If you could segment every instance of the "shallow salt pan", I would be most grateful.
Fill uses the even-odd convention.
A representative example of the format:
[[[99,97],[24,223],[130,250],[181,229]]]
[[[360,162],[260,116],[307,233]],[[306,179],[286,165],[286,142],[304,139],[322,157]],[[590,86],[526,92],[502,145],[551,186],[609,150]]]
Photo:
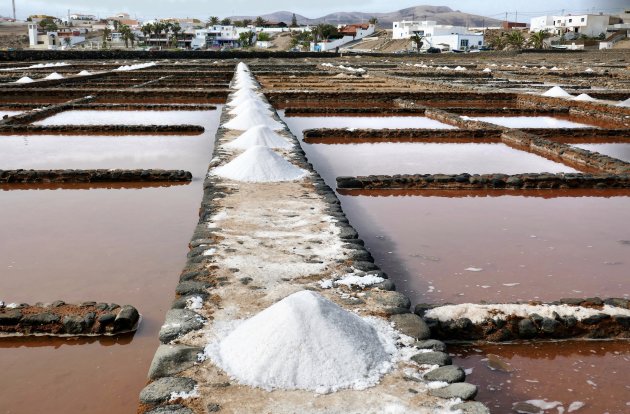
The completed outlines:
[[[628,162],[630,162],[630,144],[626,143],[612,143],[608,144],[576,144],[573,146],[606,155],[615,158]]]
[[[167,125],[188,124],[208,126],[213,122],[213,111],[136,111],[114,110],[76,110],[62,112],[34,123],[36,125]]]
[[[299,134],[303,129],[322,128],[339,128],[360,129],[364,128],[385,129],[419,128],[434,129],[456,129],[456,127],[428,118],[412,116],[408,117],[395,116],[389,117],[345,117],[341,116],[325,117],[288,117],[284,116],[284,111],[278,111],[279,114],[295,133],[299,129]]]
[[[591,125],[584,124],[566,120],[545,116],[517,116],[509,117],[486,116],[482,117],[469,117],[472,119],[491,123],[510,128],[592,128]]]

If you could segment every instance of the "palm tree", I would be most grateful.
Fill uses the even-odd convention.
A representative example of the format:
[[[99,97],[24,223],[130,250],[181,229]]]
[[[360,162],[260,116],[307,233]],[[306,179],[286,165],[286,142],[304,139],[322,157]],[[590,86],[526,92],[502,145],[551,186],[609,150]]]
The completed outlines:
[[[423,42],[424,36],[419,34],[420,33],[415,33],[411,36],[411,39],[416,45],[417,50],[419,53],[424,43]]]
[[[182,29],[180,23],[178,22],[174,22],[176,23],[171,24],[170,29],[174,35],[175,39],[175,43],[176,45],[178,41],[179,31],[180,33]]]
[[[231,19],[227,18],[223,18],[225,19],[222,19],[220,23],[221,23],[221,25],[225,26],[229,26],[231,23]]]
[[[120,25],[119,30],[121,34],[125,44],[125,47],[128,48],[129,46],[129,42],[133,36],[131,29],[128,25]]]
[[[260,16],[258,16],[254,21],[254,25],[257,27],[262,27],[266,25],[267,23],[267,21],[263,18]]]
[[[111,34],[111,29],[108,29],[110,28],[106,26],[103,30],[102,39],[103,47],[105,48],[107,44],[107,39]]]
[[[63,41],[65,46],[68,47],[70,47],[72,41],[70,37],[64,37]]]
[[[211,16],[208,21],[208,24],[212,26],[219,24],[220,21],[219,17],[215,16]]]
[[[530,37],[528,42],[533,48],[538,49],[543,49],[545,45],[544,41],[548,36],[549,38],[549,33],[546,31],[541,30],[532,34]]]
[[[525,39],[522,32],[517,30],[511,30],[507,35],[507,44],[517,49],[522,49],[524,45],[525,41]]]
[[[373,25],[376,25],[378,23],[378,19],[376,17],[372,16],[369,20],[369,23]]]
[[[295,13],[293,13],[292,16],[291,26],[289,27],[298,27],[297,19]]]
[[[143,34],[145,38],[145,44],[146,46],[147,38],[153,31],[153,26],[151,23],[147,23],[141,27],[141,31]]]
[[[252,25],[252,20],[250,19],[244,19],[242,20],[243,26],[244,27],[246,27],[250,25],[251,23]]]

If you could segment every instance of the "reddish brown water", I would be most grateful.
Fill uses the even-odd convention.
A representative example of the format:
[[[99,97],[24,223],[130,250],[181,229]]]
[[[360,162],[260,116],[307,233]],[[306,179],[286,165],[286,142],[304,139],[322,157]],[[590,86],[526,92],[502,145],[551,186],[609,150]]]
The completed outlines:
[[[149,365],[158,344],[157,333],[174,297],[174,289],[186,259],[187,245],[198,218],[198,209],[202,194],[202,180],[210,158],[214,130],[207,130],[196,147],[204,151],[171,154],[169,164],[192,171],[195,180],[187,185],[138,187],[134,186],[89,185],[39,186],[1,187],[0,196],[0,300],[12,302],[49,302],[60,299],[70,303],[91,300],[135,305],[144,317],[136,336],[113,339],[73,340],[57,339],[13,339],[0,341],[0,368],[1,372],[0,413],[131,413],[136,411],[139,392],[145,384]]]
[[[575,413],[603,413],[618,414],[630,412],[630,379],[627,374],[630,363],[630,343],[626,341],[605,342],[595,341],[591,342],[553,342],[547,343],[449,347],[449,352],[457,354],[453,363],[474,371],[466,379],[480,387],[476,400],[486,403],[493,413],[512,413],[513,403],[534,400],[559,401],[566,412],[572,402],[580,401],[586,405]],[[502,372],[488,368],[486,354],[495,354],[510,365],[514,372]],[[543,411],[547,413],[559,413],[558,408]]]

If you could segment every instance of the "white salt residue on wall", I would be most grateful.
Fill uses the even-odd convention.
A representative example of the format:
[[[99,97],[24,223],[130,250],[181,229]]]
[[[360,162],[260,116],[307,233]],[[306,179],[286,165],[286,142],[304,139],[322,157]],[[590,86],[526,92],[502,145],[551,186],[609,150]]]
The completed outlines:
[[[554,318],[554,312],[562,317],[569,316],[573,316],[580,320],[599,314],[630,316],[630,309],[626,309],[604,305],[602,309],[596,309],[577,306],[563,305],[546,305],[510,304],[475,304],[465,303],[465,304],[441,306],[427,311],[425,315],[428,318],[437,319],[443,322],[464,318],[468,318],[474,323],[480,323],[487,319],[501,320],[510,315],[514,315],[520,317],[527,317],[532,314],[536,313],[543,317]]]
[[[349,287],[356,286],[364,288],[370,286],[383,282],[386,279],[370,274],[361,276],[352,274],[348,274],[337,280],[331,279],[323,280],[319,282],[320,288],[326,289],[341,285]]]
[[[287,297],[240,324],[225,337],[206,346],[205,353],[220,367],[240,383],[265,389],[302,389],[325,393],[347,388],[360,390],[376,385],[382,376],[392,368],[396,352],[396,333],[383,320],[365,319],[343,309],[315,292],[301,291]]]
[[[142,69],[155,66],[158,65],[154,62],[149,62],[147,63],[136,64],[128,65],[124,65],[117,68],[112,71],[129,71],[133,70]]]
[[[293,165],[277,154],[269,148],[262,146],[254,146],[243,153],[230,162],[211,171],[211,174],[239,181],[252,182],[269,182],[292,181],[304,178],[309,173]]]
[[[230,148],[247,149],[256,146],[265,146],[271,148],[281,148],[285,149],[292,148],[293,145],[265,125],[259,125],[251,128],[234,140],[224,145],[226,147]]]

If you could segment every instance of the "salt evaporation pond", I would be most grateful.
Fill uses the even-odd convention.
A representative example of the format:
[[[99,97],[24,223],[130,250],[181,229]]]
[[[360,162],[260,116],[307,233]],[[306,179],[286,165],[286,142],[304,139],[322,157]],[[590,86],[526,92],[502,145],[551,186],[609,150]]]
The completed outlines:
[[[191,156],[196,162],[205,163],[210,155],[211,147],[208,139],[213,138],[220,111],[216,111],[147,111],[155,114],[155,118],[151,120],[152,114],[145,118],[144,114],[122,111],[130,119],[119,120],[119,124],[129,123],[144,124],[156,123],[160,121],[157,115],[164,116],[163,122],[199,125],[205,126],[206,131],[199,135],[169,136],[100,136],[22,135],[5,136],[0,141],[0,164],[3,169],[53,169],[57,168],[74,169],[113,168],[152,168],[188,170]],[[114,121],[111,110],[93,118],[87,117],[80,111],[74,111],[77,117],[58,118],[58,124],[107,124],[109,120]]]
[[[572,403],[576,407],[584,403],[583,407],[571,412],[580,413],[626,413],[630,404],[630,382],[627,375],[627,367],[630,362],[630,348],[627,341],[597,342],[562,342],[555,342],[449,347],[449,351],[454,354],[453,363],[467,369],[472,369],[472,373],[467,375],[467,380],[479,386],[479,390],[476,400],[484,402],[492,412],[503,413],[513,412],[513,403],[531,400],[546,400],[548,403],[558,401],[567,413]],[[487,354],[494,354],[511,366],[512,372],[492,370],[487,366]],[[560,413],[557,407],[549,410],[544,413]]]
[[[32,123],[36,125],[170,125],[187,124],[207,126],[213,123],[213,117],[215,111],[139,111],[114,110],[73,110],[59,113],[39,121]]]
[[[599,197],[567,197],[567,193],[543,192],[496,196],[481,193],[450,197],[450,190],[428,196],[398,196],[392,197],[340,196],[344,210],[382,269],[387,272],[400,290],[410,296],[413,303],[459,303],[484,301],[493,302],[540,300],[553,301],[563,297],[630,297],[630,282],[627,277],[630,269],[627,226],[622,225],[630,220],[630,196],[605,197],[606,191]],[[562,197],[542,198],[554,194]]]
[[[22,113],[24,112],[20,111],[16,111],[0,110],[0,119],[1,119],[5,116],[9,116],[9,117],[21,114]]]
[[[510,128],[548,128],[552,129],[559,128],[590,128],[594,126],[563,119],[546,116],[481,116],[479,117],[470,117],[470,119],[475,120],[482,121]]]
[[[296,130],[300,132],[305,129],[322,128],[342,128],[385,129],[418,128],[427,129],[456,129],[456,127],[425,117],[411,116],[364,117],[358,116],[303,117],[286,117],[283,110],[279,110],[278,114],[287,124],[292,131],[297,135]]]
[[[615,158],[622,160],[626,162],[630,162],[630,144],[626,143],[610,143],[608,144],[574,144],[574,146],[580,148],[606,155]]]
[[[185,263],[188,243],[197,221],[203,181],[211,155],[214,136],[218,124],[219,110],[204,113],[206,132],[198,137],[167,137],[187,149],[169,158],[164,167],[185,168],[193,173],[193,182],[188,184],[127,184],[25,185],[17,187],[0,187],[0,228],[0,262],[4,266],[0,280],[0,300],[33,303],[62,299],[69,303],[91,300],[135,305],[144,317],[137,333],[132,337],[72,340],[39,338],[3,340],[0,345],[0,364],[5,381],[0,396],[0,411],[13,413],[34,412],[88,412],[97,414],[135,412],[140,391],[146,383],[146,374],[157,345],[157,334],[172,301],[179,274]],[[66,168],[72,166],[57,159],[59,153],[76,150],[72,146],[76,139],[92,142],[93,138],[57,137],[51,139],[69,138],[66,145],[55,151],[55,159],[29,163],[20,167],[51,164]],[[84,154],[76,153],[70,160],[76,165],[111,167],[112,162],[79,162]],[[121,157],[125,150],[142,153],[151,142],[117,150]],[[94,152],[107,148],[113,151],[116,146],[108,136]],[[4,169],[10,158],[0,149],[0,164]],[[22,137],[22,145],[27,147],[39,137]],[[155,158],[143,163],[143,167],[159,167]],[[37,398],[33,398],[33,390],[37,390]]]

